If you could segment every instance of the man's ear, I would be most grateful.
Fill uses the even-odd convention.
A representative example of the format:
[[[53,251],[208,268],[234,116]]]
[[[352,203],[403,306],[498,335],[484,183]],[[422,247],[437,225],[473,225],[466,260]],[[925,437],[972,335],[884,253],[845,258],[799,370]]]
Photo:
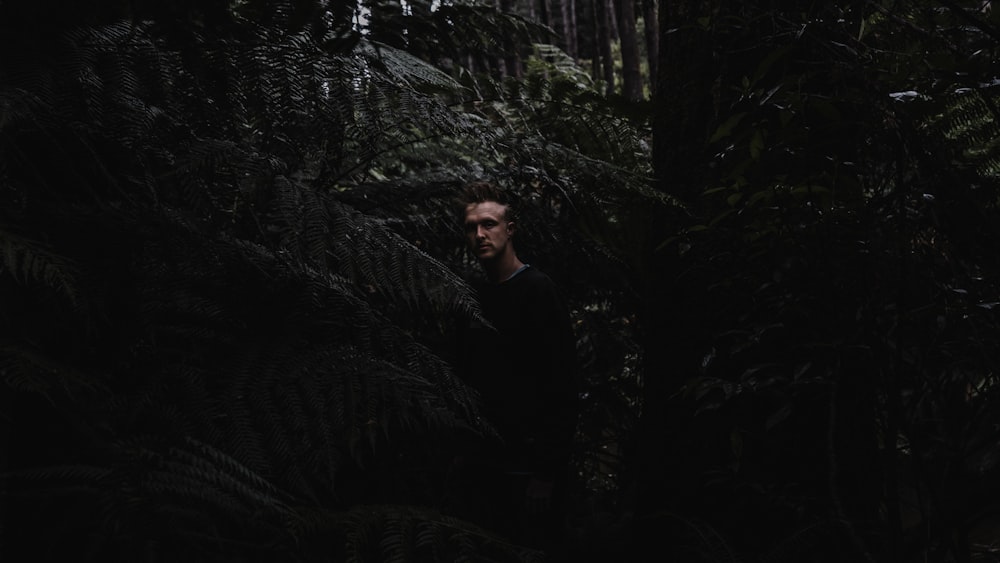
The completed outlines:
[[[506,225],[506,229],[508,236],[510,236],[514,234],[515,230],[515,223],[512,221],[508,221]]]

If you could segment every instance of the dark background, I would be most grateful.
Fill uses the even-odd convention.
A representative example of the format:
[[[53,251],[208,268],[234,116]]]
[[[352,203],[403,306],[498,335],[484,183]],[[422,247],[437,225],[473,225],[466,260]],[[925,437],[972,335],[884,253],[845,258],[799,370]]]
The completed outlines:
[[[461,183],[485,177],[517,193],[522,207],[518,251],[557,280],[571,306],[585,386],[574,457],[573,505],[565,542],[576,561],[994,561],[1000,558],[997,384],[1000,133],[997,11],[982,1],[735,2],[594,0],[485,3],[257,1],[236,2],[0,2],[0,425],[3,430],[3,560],[190,561],[530,561],[541,556],[441,512],[451,436],[460,431],[491,432],[472,393],[450,368],[454,320],[480,314],[464,277],[474,266],[462,250],[452,199]]]

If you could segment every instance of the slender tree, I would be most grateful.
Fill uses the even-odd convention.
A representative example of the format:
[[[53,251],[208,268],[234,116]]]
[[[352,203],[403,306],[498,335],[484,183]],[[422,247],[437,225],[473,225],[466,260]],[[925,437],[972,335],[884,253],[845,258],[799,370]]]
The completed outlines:
[[[644,26],[644,33],[646,44],[646,54],[648,66],[648,73],[650,92],[654,92],[658,74],[659,46],[660,35],[659,31],[658,0],[642,0],[642,10]]]
[[[578,43],[578,32],[576,16],[577,14],[577,0],[561,0],[563,40],[567,54],[574,59],[578,58],[579,54]]]
[[[622,94],[627,100],[637,101],[643,99],[642,82],[640,70],[640,56],[638,46],[638,38],[636,22],[635,0],[613,0],[617,9],[616,11],[621,50],[622,66]]]
[[[615,73],[612,46],[612,27],[610,17],[612,12],[610,10],[612,0],[593,0],[592,8],[595,25],[595,43],[597,47],[595,53],[595,69],[594,76],[602,79],[605,86],[605,94],[609,96],[615,92]]]

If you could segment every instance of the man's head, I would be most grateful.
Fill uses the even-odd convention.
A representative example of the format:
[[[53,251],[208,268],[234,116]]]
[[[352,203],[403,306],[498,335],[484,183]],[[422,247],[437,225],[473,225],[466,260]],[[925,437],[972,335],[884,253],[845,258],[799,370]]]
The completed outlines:
[[[516,261],[512,238],[514,231],[514,214],[509,197],[500,189],[488,182],[474,182],[465,186],[460,201],[462,208],[462,219],[466,242],[473,254],[483,263]]]

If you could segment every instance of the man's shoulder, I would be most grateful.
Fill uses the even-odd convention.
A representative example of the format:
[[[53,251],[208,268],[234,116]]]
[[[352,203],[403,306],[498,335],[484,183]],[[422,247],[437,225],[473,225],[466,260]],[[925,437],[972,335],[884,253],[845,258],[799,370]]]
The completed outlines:
[[[536,286],[555,287],[554,281],[545,273],[535,266],[528,265],[521,271],[508,281],[508,283],[513,282],[516,284],[528,286]]]
[[[492,300],[497,299],[519,302],[536,303],[540,300],[561,299],[561,293],[557,285],[551,277],[536,267],[528,265],[512,277],[501,283],[492,282],[484,277],[473,277],[466,280],[476,293],[480,299]]]
[[[524,295],[533,301],[542,300],[549,300],[562,301],[562,293],[558,286],[552,278],[544,272],[536,267],[530,266],[508,281],[508,283],[513,282],[510,287],[514,292]]]

